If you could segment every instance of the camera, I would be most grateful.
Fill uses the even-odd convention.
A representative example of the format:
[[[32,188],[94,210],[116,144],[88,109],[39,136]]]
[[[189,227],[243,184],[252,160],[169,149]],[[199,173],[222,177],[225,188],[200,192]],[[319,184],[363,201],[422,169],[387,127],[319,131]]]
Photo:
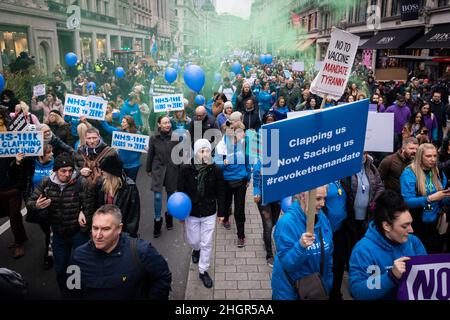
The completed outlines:
[[[226,121],[225,123],[227,127],[231,126],[231,121],[227,120]]]

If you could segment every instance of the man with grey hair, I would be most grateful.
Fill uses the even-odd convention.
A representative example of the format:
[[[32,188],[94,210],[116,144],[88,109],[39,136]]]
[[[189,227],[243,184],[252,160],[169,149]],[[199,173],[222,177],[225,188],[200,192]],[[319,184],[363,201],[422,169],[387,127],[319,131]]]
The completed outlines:
[[[386,189],[389,189],[401,194],[400,181],[400,177],[405,168],[412,162],[419,146],[419,142],[415,137],[411,137],[407,139],[403,139],[402,148],[395,153],[388,156],[383,159],[380,164],[378,168],[380,175]]]
[[[102,299],[112,300],[133,299],[167,300],[171,286],[171,273],[166,261],[148,241],[132,238],[127,234],[122,232],[122,216],[119,208],[114,205],[104,205],[95,212],[92,222],[92,239],[75,250],[72,257],[71,265],[79,268],[81,278],[80,287],[72,290],[76,297],[89,300]]]
[[[204,137],[205,132],[210,129],[217,129],[220,136],[221,134],[214,117],[207,114],[207,109],[203,106],[198,106],[195,111],[195,115],[189,126],[189,130],[191,141],[192,146],[194,145],[195,141],[199,139]],[[214,142],[213,139],[209,139],[210,144]],[[200,133],[200,128],[201,130],[201,136]],[[197,136],[194,134],[197,133]]]

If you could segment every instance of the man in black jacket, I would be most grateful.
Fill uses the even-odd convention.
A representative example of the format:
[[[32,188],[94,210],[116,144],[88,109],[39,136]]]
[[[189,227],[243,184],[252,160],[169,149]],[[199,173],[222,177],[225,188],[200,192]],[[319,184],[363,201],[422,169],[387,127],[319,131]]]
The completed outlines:
[[[432,100],[431,98],[429,105],[430,103],[431,112],[436,116],[438,125],[438,136],[436,145],[438,149],[439,149],[442,144],[443,138],[443,130],[447,125],[446,115],[445,104],[441,99],[441,92],[437,91],[435,91],[432,95]]]
[[[132,239],[127,234],[122,232],[122,216],[119,208],[114,205],[104,205],[98,209],[94,215],[92,226],[92,240],[76,249],[72,256],[71,265],[79,267],[81,278],[80,288],[73,286],[73,294],[83,299],[95,300],[102,299],[113,300],[136,299],[167,300],[171,286],[171,273],[165,259],[154,249],[150,243],[142,239]]]
[[[74,249],[89,240],[89,234],[81,231],[81,225],[79,221],[80,214],[85,207],[88,207],[85,189],[80,179],[74,169],[74,163],[73,156],[64,153],[55,158],[53,172],[50,177],[43,179],[40,184],[36,187],[26,204],[28,213],[48,222],[51,226],[53,232],[52,245],[54,261],[54,268],[56,272],[58,284],[63,294],[66,294],[66,270],[68,266],[71,252]]]
[[[189,131],[191,139],[192,146],[194,145],[195,141],[199,139],[204,137],[205,132],[210,129],[219,129],[216,124],[215,118],[208,115],[205,106],[198,106],[195,111],[195,118],[191,122],[189,127]],[[216,140],[212,139],[209,139],[210,143],[212,143]],[[219,132],[220,135],[220,129]]]

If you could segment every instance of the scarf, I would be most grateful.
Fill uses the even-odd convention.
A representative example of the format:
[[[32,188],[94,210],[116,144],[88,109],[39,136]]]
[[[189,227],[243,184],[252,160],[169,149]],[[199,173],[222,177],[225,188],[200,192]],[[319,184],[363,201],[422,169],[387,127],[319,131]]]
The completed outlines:
[[[205,188],[207,175],[211,170],[213,165],[201,163],[203,164],[194,164],[195,168],[198,172],[197,181],[197,190],[199,194],[200,198],[205,196]]]

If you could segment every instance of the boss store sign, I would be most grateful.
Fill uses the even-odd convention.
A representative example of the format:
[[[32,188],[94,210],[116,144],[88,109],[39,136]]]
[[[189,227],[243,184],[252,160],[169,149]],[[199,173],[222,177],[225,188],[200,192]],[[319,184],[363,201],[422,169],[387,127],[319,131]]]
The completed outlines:
[[[420,4],[421,0],[402,0],[401,3],[400,7],[401,15],[401,21],[405,21],[416,20],[419,18],[419,12],[421,8]]]

